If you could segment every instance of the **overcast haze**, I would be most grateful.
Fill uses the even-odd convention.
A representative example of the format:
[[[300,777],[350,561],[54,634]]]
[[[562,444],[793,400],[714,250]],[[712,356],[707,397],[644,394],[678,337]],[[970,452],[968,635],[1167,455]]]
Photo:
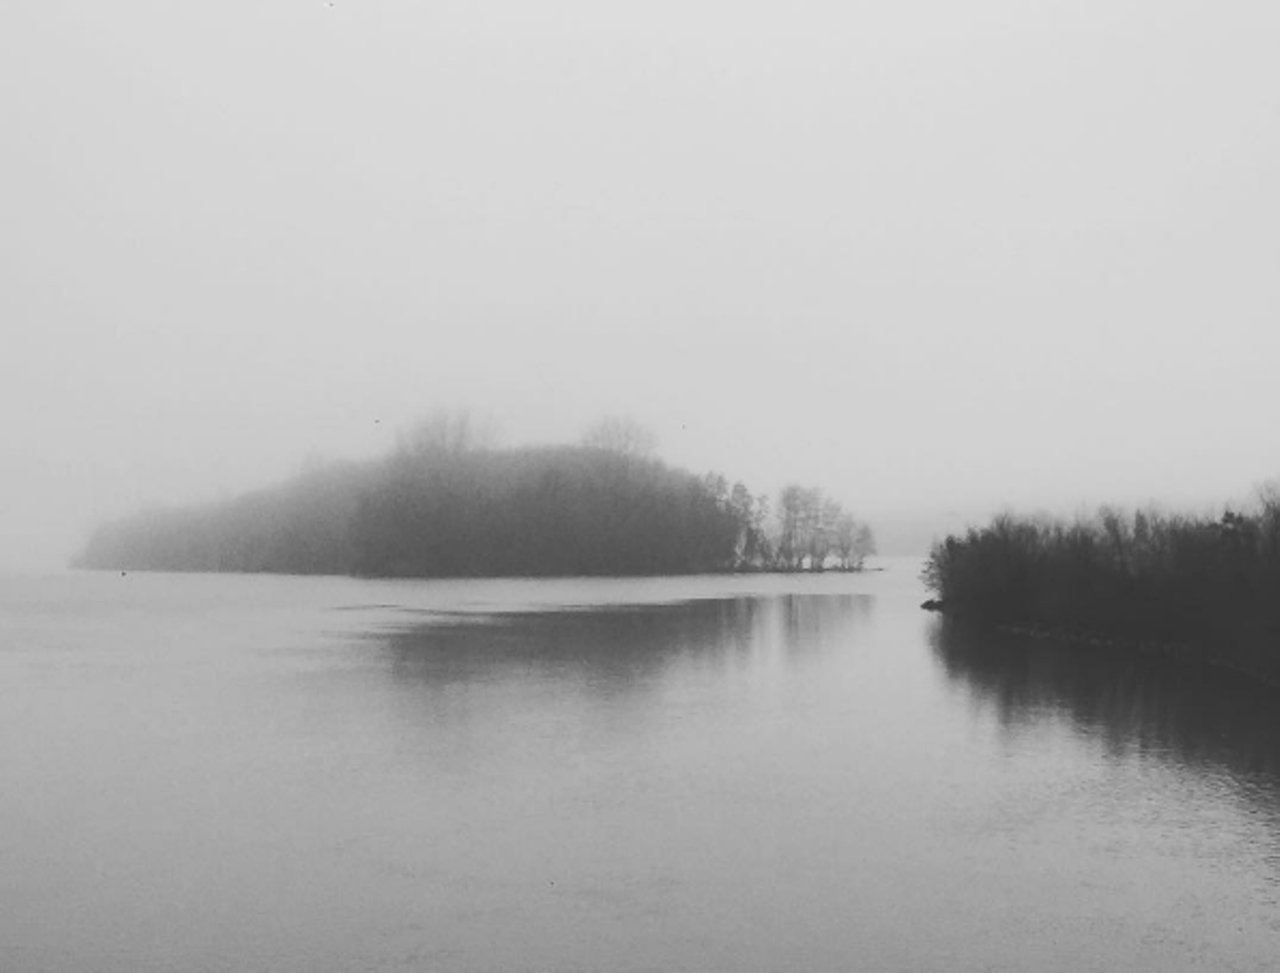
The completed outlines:
[[[1002,504],[1063,509],[1101,500],[1200,503],[1242,495],[1280,470],[1276,429],[1280,348],[1280,8],[1273,3],[1102,2],[678,3],[220,0],[216,3],[7,1],[0,22],[1,449],[0,566],[62,565],[94,522],[149,503],[213,499],[289,476],[309,454],[361,458],[388,450],[397,431],[440,404],[493,413],[505,444],[573,439],[600,414],[629,413],[654,428],[666,459],[772,490],[789,479],[816,483],[867,516],[982,512]]]

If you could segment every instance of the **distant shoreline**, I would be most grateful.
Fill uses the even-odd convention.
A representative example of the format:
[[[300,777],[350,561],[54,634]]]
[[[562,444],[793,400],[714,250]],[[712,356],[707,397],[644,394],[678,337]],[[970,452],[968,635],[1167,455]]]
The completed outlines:
[[[811,577],[884,573],[890,569],[886,566],[834,567],[815,569],[754,568],[750,567],[685,571],[563,573],[521,573],[413,575],[409,574],[364,574],[337,572],[294,572],[275,570],[223,570],[199,568],[163,568],[141,567],[125,568],[73,564],[64,570],[74,573],[127,576],[132,574],[221,575],[245,577],[336,578],[366,581],[471,581],[516,580],[543,581],[585,579],[614,579],[736,577],[748,576]]]

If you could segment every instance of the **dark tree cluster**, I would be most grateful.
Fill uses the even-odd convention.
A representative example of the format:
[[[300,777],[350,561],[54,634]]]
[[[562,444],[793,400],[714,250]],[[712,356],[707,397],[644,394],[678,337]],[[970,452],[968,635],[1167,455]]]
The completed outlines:
[[[799,491],[819,506],[793,505],[784,492],[781,508],[795,515],[778,540],[769,536],[767,501],[715,474],[700,477],[659,461],[624,428],[611,428],[599,444],[497,450],[476,446],[472,431],[452,421],[425,425],[380,463],[318,465],[285,485],[216,504],[146,513],[97,529],[77,563],[83,567],[144,570],[324,573],[382,577],[438,577],[660,574],[823,567],[823,559],[836,552],[843,567],[858,567],[871,535],[816,491]]]
[[[935,544],[926,564],[923,578],[948,613],[985,622],[1111,636],[1124,640],[1196,647],[1205,657],[1240,668],[1280,676],[1280,494],[1269,492],[1251,512],[1226,511],[1220,518],[1138,512],[1128,515],[1110,508],[1074,523],[1000,515],[988,525]]]

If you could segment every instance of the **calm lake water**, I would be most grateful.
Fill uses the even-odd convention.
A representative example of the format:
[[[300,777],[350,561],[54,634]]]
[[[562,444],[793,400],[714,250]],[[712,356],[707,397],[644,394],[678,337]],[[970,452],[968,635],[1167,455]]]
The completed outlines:
[[[1274,970],[1280,962],[1280,698],[1236,679],[1029,641],[953,631],[920,609],[919,562],[886,560],[887,571],[854,576],[538,581],[396,582],[270,577],[82,574],[0,581],[0,969],[7,971],[709,971]]]

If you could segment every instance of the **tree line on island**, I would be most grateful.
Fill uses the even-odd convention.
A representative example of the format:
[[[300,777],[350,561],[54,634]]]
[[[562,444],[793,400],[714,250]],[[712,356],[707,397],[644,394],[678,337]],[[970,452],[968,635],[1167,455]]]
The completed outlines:
[[[1138,644],[1198,658],[1280,680],[1280,486],[1260,490],[1257,503],[1245,510],[1226,510],[1221,516],[1169,514],[1149,510],[1125,513],[1109,507],[1072,523],[1041,517],[996,516],[987,526],[935,543],[926,563],[922,579],[936,597],[925,605],[957,618],[1004,626]]]
[[[578,445],[493,449],[468,415],[443,413],[422,424],[381,461],[314,463],[287,483],[218,503],[147,511],[95,529],[75,564],[96,569],[344,574],[375,577],[443,577],[666,574],[747,571],[858,570],[876,547],[872,530],[817,488],[787,486],[775,502],[717,474],[697,475],[654,458],[652,435],[631,420],[609,419],[595,425]]]

